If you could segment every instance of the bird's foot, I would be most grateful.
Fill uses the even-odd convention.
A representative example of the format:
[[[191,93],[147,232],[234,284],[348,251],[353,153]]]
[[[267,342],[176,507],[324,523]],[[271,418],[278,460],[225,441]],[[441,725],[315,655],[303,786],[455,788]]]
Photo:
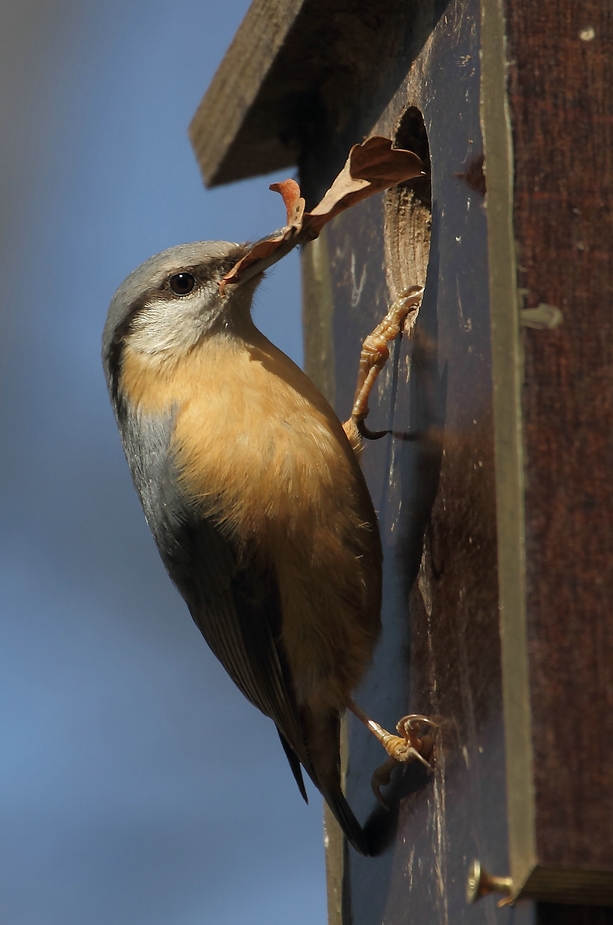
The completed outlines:
[[[355,703],[348,707],[367,727],[383,746],[389,755],[389,759],[374,772],[371,783],[374,794],[382,805],[386,805],[380,791],[381,787],[390,783],[392,771],[400,763],[408,763],[416,759],[430,771],[433,769],[427,759],[432,751],[435,731],[438,727],[436,723],[427,717],[419,714],[412,714],[405,716],[396,725],[398,735],[394,735],[369,718]]]
[[[387,805],[380,791],[381,787],[390,784],[392,771],[400,763],[407,763],[413,760],[417,760],[431,772],[433,768],[427,759],[432,751],[434,735],[438,725],[425,716],[413,714],[402,718],[397,725],[397,731],[402,735],[396,736],[386,732],[384,738],[380,740],[390,756],[386,762],[374,771],[370,784],[374,794],[380,803],[387,809]],[[419,735],[414,727],[421,726],[427,726],[429,731]]]
[[[389,356],[389,345],[402,331],[410,316],[415,321],[423,294],[423,288],[416,285],[403,291],[390,307],[388,313],[370,335],[365,338],[362,346],[356,390],[350,419],[342,425],[355,452],[359,453],[363,438],[375,440],[384,436],[391,431],[370,431],[364,422],[368,414],[368,401],[378,375],[383,368]]]
[[[371,780],[371,786],[373,793],[380,804],[388,811],[389,807],[381,792],[380,788],[388,785],[391,781],[392,773],[399,763],[395,758],[390,757],[387,761],[376,769],[373,774]]]
[[[431,771],[431,766],[424,756],[424,752],[430,754],[432,747],[432,733],[424,734],[421,730],[417,731],[421,725],[433,730],[438,728],[437,724],[427,717],[417,714],[411,714],[402,718],[397,724],[396,729],[400,735],[393,735],[380,727],[382,735],[378,737],[389,756],[399,763],[408,762],[412,760],[418,760]]]

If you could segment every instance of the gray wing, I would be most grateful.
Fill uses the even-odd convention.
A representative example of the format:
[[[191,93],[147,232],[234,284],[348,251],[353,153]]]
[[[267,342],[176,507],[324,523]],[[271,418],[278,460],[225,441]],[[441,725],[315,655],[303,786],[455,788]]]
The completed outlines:
[[[284,746],[288,743],[314,780],[289,670],[281,643],[281,612],[276,577],[272,571],[256,564],[255,554],[250,558],[245,550],[238,551],[212,520],[185,499],[180,492],[170,448],[173,428],[173,413],[161,419],[126,411],[118,417],[125,453],[147,520],[168,573],[187,603],[193,618],[211,649],[244,695],[277,724]],[[289,760],[302,795],[306,797],[298,764]]]
[[[302,796],[307,799],[300,767],[301,763],[326,800],[346,835],[357,850],[363,854],[369,853],[366,838],[342,792],[340,784],[340,765],[332,782],[321,778],[309,758],[303,729],[280,639],[281,613],[275,576],[252,563],[246,567],[238,568],[228,543],[207,520],[200,520],[195,526],[186,529],[181,546],[190,556],[188,588],[180,587],[182,566],[178,574],[168,569],[184,596],[196,623],[213,651],[245,696],[276,723],[283,747]],[[339,755],[339,716],[332,713],[328,719],[331,754]]]
[[[184,502],[175,497],[170,505],[167,498],[163,508],[167,513],[166,524],[160,523],[154,534],[168,572],[184,598],[195,622],[211,649],[244,695],[257,707],[274,721],[283,740],[287,741],[309,774],[316,780],[310,763],[289,669],[281,641],[281,610],[276,577],[273,571],[256,564],[256,558],[241,550],[240,563],[237,551],[213,521],[186,506]],[[297,763],[289,761],[303,796],[304,787]],[[171,528],[168,522],[168,513],[175,518]]]
[[[212,519],[190,504],[179,493],[169,450],[172,419],[170,415],[161,429],[159,420],[153,427],[145,418],[124,419],[121,429],[126,455],[148,522],[169,575],[186,601],[195,622],[211,649],[243,694],[276,724],[290,766],[302,796],[307,799],[301,772],[301,764],[324,796],[342,828],[355,848],[363,854],[368,854],[367,840],[340,789],[340,775],[333,782],[321,780],[312,764],[306,742],[307,737],[296,701],[290,672],[281,641],[282,615],[276,576],[272,570],[259,562],[255,550],[238,550]],[[330,747],[337,755],[339,750],[338,717],[330,717]]]
[[[275,576],[251,564],[240,569],[233,560],[231,547],[207,520],[201,520],[184,534],[182,549],[191,551],[193,569],[189,569],[189,588],[180,587],[181,577],[168,570],[185,597],[195,622],[215,654],[246,697],[276,723],[283,747],[302,796],[307,800],[300,767],[301,763],[325,798],[346,835],[357,850],[363,854],[368,854],[367,842],[361,827],[347,803],[340,787],[340,766],[333,782],[321,779],[309,758],[303,729],[280,639],[281,612]],[[339,755],[339,716],[330,714],[329,721],[330,753]]]

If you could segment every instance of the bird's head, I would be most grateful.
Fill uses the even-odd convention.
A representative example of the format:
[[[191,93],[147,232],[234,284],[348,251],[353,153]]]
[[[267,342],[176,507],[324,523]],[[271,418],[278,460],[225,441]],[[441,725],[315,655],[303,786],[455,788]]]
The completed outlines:
[[[117,290],[111,302],[103,335],[103,360],[108,379],[113,375],[113,367],[127,346],[141,354],[147,355],[152,362],[178,359],[193,348],[201,338],[216,332],[232,332],[249,314],[253,292],[261,276],[251,278],[247,284],[228,286],[222,296],[219,284],[224,276],[248,250],[248,246],[227,242],[198,242],[173,247],[149,259],[130,274]]]

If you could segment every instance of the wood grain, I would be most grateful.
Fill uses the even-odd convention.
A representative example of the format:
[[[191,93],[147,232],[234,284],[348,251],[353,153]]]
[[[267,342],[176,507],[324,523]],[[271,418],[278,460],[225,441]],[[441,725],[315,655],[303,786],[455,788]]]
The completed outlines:
[[[350,851],[344,860],[344,902],[336,903],[337,921],[358,925],[444,923],[485,923],[492,920],[493,898],[468,907],[464,893],[469,864],[477,856],[493,872],[504,875],[508,870],[498,599],[486,219],[482,186],[464,179],[482,153],[479,119],[479,4],[449,4],[443,17],[416,16],[396,40],[405,72],[399,86],[395,66],[380,67],[374,92],[380,106],[376,130],[394,134],[407,107],[415,106],[425,115],[432,165],[432,226],[426,295],[413,341],[399,343],[372,404],[372,427],[423,434],[415,443],[386,440],[366,446],[363,461],[382,529],[385,553],[384,636],[359,699],[376,719],[391,726],[406,711],[424,712],[442,719],[432,778],[414,765],[399,773],[387,793],[391,811],[378,808],[369,788],[369,776],[382,759],[376,746],[350,718],[347,794],[366,826],[376,858],[363,859]],[[336,408],[341,417],[350,406],[360,341],[385,312],[399,282],[424,270],[411,265],[412,242],[399,243],[389,201],[371,200],[335,222],[327,231],[333,306],[332,326]],[[403,208],[416,210],[403,229],[408,236],[425,216],[418,197],[400,196]],[[531,922],[532,904],[499,911],[499,922]],[[317,173],[326,176],[330,167],[323,151]],[[358,133],[367,116],[362,112],[353,124]],[[423,246],[425,229],[414,229]],[[318,180],[309,173],[307,180],[314,189]]]
[[[403,0],[388,0],[384,5],[362,0],[254,0],[196,113],[190,127],[190,136],[206,184],[212,186],[307,162],[323,148],[334,147],[340,140],[338,166],[330,182],[343,164],[350,146],[366,137],[367,129],[354,134],[356,116],[371,126],[380,105],[378,72],[394,70],[397,85],[402,81],[406,70],[402,46],[408,24],[415,19],[415,11]],[[432,22],[444,4],[439,0],[426,13]]]
[[[538,860],[547,867],[613,869],[613,618],[613,491],[613,215],[611,205],[613,182],[613,61],[610,51],[613,34],[612,4],[593,0],[577,5],[559,0],[553,3],[506,4],[510,67],[509,86],[515,157],[514,219],[520,266],[519,285],[526,290],[526,307],[545,302],[561,308],[564,323],[554,331],[524,330],[525,376],[523,393],[526,475],[526,568]]]
[[[253,116],[254,102],[261,97],[262,86],[300,11],[307,0],[279,0],[272,4],[267,0],[254,0],[249,9],[219,67],[190,125],[190,137],[206,183],[210,186],[269,171],[296,163],[297,149],[290,143],[284,145],[279,142],[270,120],[262,121],[259,115],[256,120],[260,125],[258,136],[247,141],[239,136],[246,119]],[[244,164],[242,169],[227,165],[236,150],[238,160]]]
[[[377,5],[365,0],[284,0],[273,7],[256,0],[191,127],[204,176],[211,185],[298,163],[307,200],[316,203],[339,170],[350,146],[375,130],[393,137],[408,106],[424,113],[432,164],[432,226],[426,292],[414,339],[398,346],[373,398],[371,427],[420,432],[416,442],[383,440],[368,447],[363,460],[385,543],[384,637],[359,698],[376,719],[390,726],[408,710],[441,717],[434,778],[413,767],[398,775],[388,793],[390,813],[376,807],[369,789],[370,773],[381,760],[376,745],[349,721],[347,795],[366,826],[377,858],[361,859],[332,836],[330,892],[334,925],[512,922],[517,925],[611,921],[604,904],[613,903],[613,625],[613,503],[610,485],[613,462],[613,95],[613,9],[609,2],[458,0]],[[351,406],[360,341],[384,315],[398,285],[412,270],[395,237],[391,236],[390,200],[365,202],[334,222],[304,254],[308,368],[345,419]],[[520,815],[528,836],[510,847],[522,853],[530,900],[495,913],[493,896],[467,907],[463,888],[474,857],[494,876],[510,873],[509,834]],[[483,11],[498,16],[500,96],[494,99],[480,83]],[[522,329],[524,379],[515,349],[521,311],[543,303],[561,308],[564,323],[554,330]],[[504,390],[513,392],[516,481],[510,494],[500,482],[509,461],[504,451]],[[525,674],[526,710],[520,715],[501,674],[501,654],[514,652]],[[483,145],[482,122],[490,129],[492,99],[511,139]],[[509,634],[498,610],[513,598],[527,636]],[[493,227],[508,222],[507,252],[495,245]],[[512,521],[515,526],[513,556],[500,538]],[[512,337],[490,336],[503,313]],[[505,195],[489,187],[498,173]],[[521,733],[509,737],[510,717]],[[417,259],[425,265],[423,235]],[[401,201],[410,211],[416,196]]]

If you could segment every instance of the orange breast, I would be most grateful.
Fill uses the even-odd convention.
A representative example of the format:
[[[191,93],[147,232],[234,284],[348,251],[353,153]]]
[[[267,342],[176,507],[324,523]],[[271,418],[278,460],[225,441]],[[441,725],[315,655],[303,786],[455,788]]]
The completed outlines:
[[[238,541],[257,548],[263,562],[276,570],[283,611],[283,636],[300,701],[316,699],[318,690],[330,690],[330,673],[344,677],[335,698],[346,698],[339,689],[356,684],[368,661],[379,624],[380,554],[372,506],[358,466],[335,414],[308,378],[287,358],[263,337],[251,343],[219,337],[204,341],[179,363],[152,370],[134,353],[126,353],[122,381],[127,395],[147,413],[163,413],[176,408],[174,448],[184,494],[228,526]]]

